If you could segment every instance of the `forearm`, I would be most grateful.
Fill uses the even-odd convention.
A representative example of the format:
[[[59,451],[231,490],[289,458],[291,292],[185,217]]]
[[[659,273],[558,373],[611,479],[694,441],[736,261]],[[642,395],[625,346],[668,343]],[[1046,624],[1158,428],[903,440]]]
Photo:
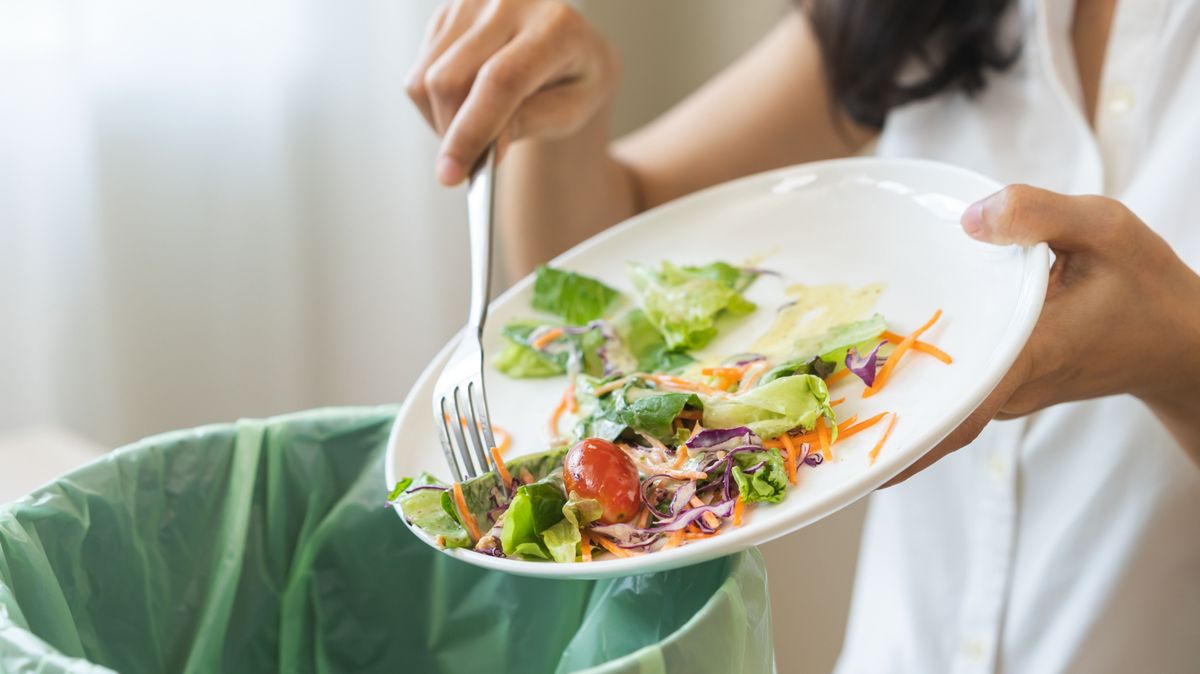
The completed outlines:
[[[635,176],[610,154],[609,147],[609,109],[606,105],[581,129],[569,137],[549,140],[535,139],[514,143],[508,150],[499,184],[498,213],[503,235],[508,274],[511,279],[521,278],[535,267],[575,244],[640,211]]]
[[[1156,415],[1195,462],[1200,465],[1200,307],[1200,275],[1181,265],[1181,272],[1173,282],[1170,294],[1173,306],[1164,308],[1163,312],[1171,317],[1169,329],[1165,328],[1158,333],[1159,343],[1151,360],[1157,361],[1159,374],[1154,381],[1135,393]],[[1160,339],[1164,335],[1172,335],[1172,340]]]

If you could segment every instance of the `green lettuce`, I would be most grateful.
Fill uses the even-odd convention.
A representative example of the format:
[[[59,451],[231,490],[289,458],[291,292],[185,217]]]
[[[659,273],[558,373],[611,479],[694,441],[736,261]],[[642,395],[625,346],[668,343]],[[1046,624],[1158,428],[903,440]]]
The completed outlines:
[[[777,503],[783,500],[788,486],[787,473],[782,456],[777,449],[770,449],[764,452],[750,452],[734,455],[733,477],[746,502],[766,502]],[[766,464],[752,475],[747,475],[744,470],[765,460]]]
[[[565,348],[556,349],[551,352],[537,350],[530,346],[531,338],[538,329],[552,324],[541,321],[518,319],[509,322],[501,331],[506,346],[492,359],[493,366],[506,375],[516,378],[534,378],[560,375],[567,372],[569,362],[573,354],[578,354],[583,372],[599,376],[605,368],[599,356],[599,351],[606,341],[601,330],[589,330],[579,334],[567,334],[560,338],[569,341]]]
[[[442,504],[442,499],[446,492],[437,490],[423,490],[404,494],[403,490],[415,486],[445,486],[428,473],[422,473],[415,479],[405,478],[392,493],[392,499],[398,503],[402,509],[405,519],[431,536],[442,536],[447,548],[470,547],[471,541],[466,529],[459,523],[458,518],[447,513]],[[406,481],[403,489],[399,488]]]
[[[564,519],[563,507],[566,503],[560,470],[538,481],[518,488],[503,518],[500,539],[505,555],[533,559],[551,559],[552,555],[542,537],[546,531]]]
[[[700,408],[702,404],[697,395],[685,393],[664,393],[638,386],[631,381],[620,389],[597,399],[591,393],[590,385],[581,393],[577,382],[577,396],[581,404],[581,412],[587,411],[580,429],[582,437],[598,437],[613,441],[628,428],[649,435],[666,443],[673,442],[675,435],[673,422],[687,406]]]
[[[724,263],[715,263],[701,267],[679,267],[664,261],[657,270],[645,265],[633,263],[629,264],[629,272],[640,296],[642,307],[648,320],[653,324],[664,338],[668,350],[703,348],[717,334],[716,320],[723,313],[735,315],[749,313],[755,309],[755,305],[744,298],[740,294],[754,277]]]
[[[812,375],[802,374],[780,378],[729,398],[705,398],[702,425],[706,428],[726,428],[746,426],[763,438],[774,438],[793,428],[812,429],[819,416],[826,416],[832,424],[834,416],[829,404],[828,391],[823,379]]]
[[[848,350],[853,347],[860,353],[866,354],[878,344],[882,334],[888,327],[882,315],[876,314],[865,320],[838,325],[819,336],[802,340],[795,347],[794,356],[765,373],[758,383],[765,384],[780,378],[800,374],[810,374],[826,378],[843,367]]]
[[[554,360],[526,345],[508,341],[504,346],[492,359],[493,366],[499,371],[513,378],[539,378],[559,375],[565,373],[565,367],[560,365]]]
[[[402,478],[388,498],[400,505],[407,521],[433,536],[441,535],[445,537],[447,547],[469,547],[469,537],[461,522],[449,490],[424,490],[408,493],[403,493],[412,487],[429,485],[444,487],[450,486],[427,473],[422,473],[415,478]],[[488,530],[494,523],[487,514],[508,501],[507,490],[496,471],[489,472],[461,483],[465,502],[481,530]],[[537,479],[544,478],[561,467],[566,449],[557,449],[520,456],[506,462],[507,469],[515,476],[523,469]]]
[[[545,530],[542,534],[542,542],[555,562],[566,563],[574,562],[576,558],[582,538],[580,532],[580,528],[600,518],[603,509],[598,500],[581,498],[577,493],[572,492],[562,508],[563,519]]]
[[[621,348],[628,352],[631,363],[620,369],[624,372],[631,366],[642,372],[670,372],[675,371],[693,362],[693,358],[684,352],[670,350],[662,335],[641,309],[634,309],[627,312],[614,321],[614,330],[621,343]]]
[[[592,278],[573,272],[555,269],[548,266],[542,266],[537,269],[532,300],[532,306],[536,309],[556,315],[571,325],[582,325],[596,319],[602,318],[619,296],[619,292]]]

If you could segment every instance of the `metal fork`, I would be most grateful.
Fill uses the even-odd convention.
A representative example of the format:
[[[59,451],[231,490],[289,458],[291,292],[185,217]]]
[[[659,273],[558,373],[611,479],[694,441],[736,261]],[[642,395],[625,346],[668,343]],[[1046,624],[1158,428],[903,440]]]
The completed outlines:
[[[496,159],[495,146],[491,145],[473,172],[467,196],[470,246],[471,288],[468,322],[460,334],[458,345],[437,380],[432,401],[434,420],[445,456],[456,481],[478,476],[488,471],[488,456],[495,443],[489,417],[484,384],[482,334],[487,312],[490,291],[494,190]]]

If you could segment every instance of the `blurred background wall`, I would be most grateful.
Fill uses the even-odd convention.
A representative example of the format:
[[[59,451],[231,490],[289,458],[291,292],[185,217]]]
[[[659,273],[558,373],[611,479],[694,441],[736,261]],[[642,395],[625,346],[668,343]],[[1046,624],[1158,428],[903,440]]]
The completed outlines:
[[[403,78],[435,2],[277,0],[158,3],[145,0],[0,0],[0,444],[10,484],[21,466],[49,460],[44,446],[67,436],[96,447],[112,447],[152,433],[244,416],[259,416],[323,405],[398,402],[427,361],[462,321],[466,303],[464,193],[436,187],[431,173],[436,141],[403,95]],[[616,42],[624,56],[624,78],[615,113],[618,133],[632,129],[664,110],[745,50],[787,10],[786,0],[582,0],[576,4]],[[781,672],[829,672],[840,644],[862,512],[858,507],[765,547],[773,589],[778,663]],[[62,459],[41,468],[62,471]]]

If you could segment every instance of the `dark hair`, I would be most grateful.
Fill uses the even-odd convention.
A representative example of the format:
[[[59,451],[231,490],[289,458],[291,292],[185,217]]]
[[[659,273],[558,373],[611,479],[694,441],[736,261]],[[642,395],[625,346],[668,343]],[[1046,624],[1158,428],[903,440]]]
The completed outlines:
[[[881,128],[888,112],[899,105],[929,97],[946,90],[961,90],[970,95],[984,88],[987,69],[1004,70],[1016,59],[1018,45],[1005,45],[1000,23],[1010,0],[801,0],[801,10],[807,12],[817,37],[833,102],[855,122],[868,127]]]

